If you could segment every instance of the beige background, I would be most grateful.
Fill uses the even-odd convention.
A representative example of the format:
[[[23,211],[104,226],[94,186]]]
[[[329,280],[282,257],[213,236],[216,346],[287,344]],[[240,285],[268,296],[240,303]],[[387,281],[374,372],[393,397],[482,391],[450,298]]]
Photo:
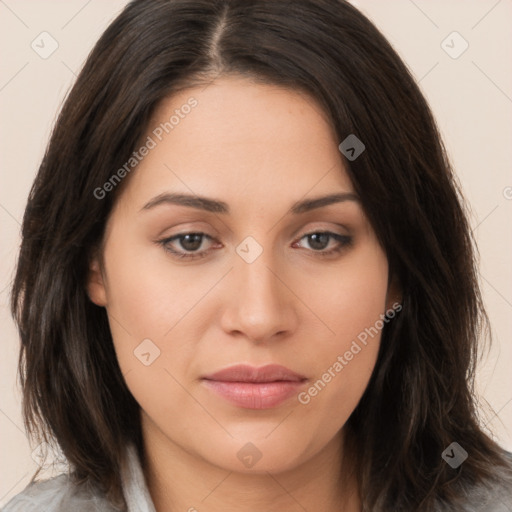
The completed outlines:
[[[472,208],[472,222],[481,253],[481,282],[495,337],[495,346],[479,367],[478,388],[482,401],[487,401],[497,413],[487,412],[483,421],[505,448],[512,450],[512,382],[510,365],[512,361],[512,267],[511,263],[512,245],[510,226],[512,222],[512,70],[510,65],[512,54],[512,0],[361,0],[353,2],[370,17],[391,41],[417,78],[437,118],[451,158]],[[60,1],[0,0],[0,107],[1,111],[0,186],[0,320],[2,327],[2,344],[0,398],[0,507],[25,486],[36,467],[22,424],[16,377],[18,338],[8,310],[9,291],[19,240],[19,233],[25,202],[57,112],[84,59],[109,22],[126,4],[126,0],[76,0]],[[38,42],[44,30],[59,43],[57,50],[45,60],[31,48],[32,40]],[[440,45],[444,46],[454,56],[468,43],[467,51],[454,59]],[[470,457],[472,447],[465,445]],[[51,48],[48,38],[44,48]]]

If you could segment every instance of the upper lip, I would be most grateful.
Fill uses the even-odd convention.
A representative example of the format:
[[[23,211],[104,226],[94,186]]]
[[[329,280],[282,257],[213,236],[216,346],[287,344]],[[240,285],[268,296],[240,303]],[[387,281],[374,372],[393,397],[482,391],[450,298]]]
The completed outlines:
[[[203,377],[203,379],[230,382],[245,382],[260,383],[281,381],[301,382],[307,378],[283,366],[275,364],[270,364],[260,367],[256,367],[243,364],[239,364],[221,370]]]

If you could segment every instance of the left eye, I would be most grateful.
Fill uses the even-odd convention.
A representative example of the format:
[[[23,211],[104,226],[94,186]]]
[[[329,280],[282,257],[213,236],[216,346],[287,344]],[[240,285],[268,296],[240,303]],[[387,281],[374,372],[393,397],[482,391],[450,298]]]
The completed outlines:
[[[352,240],[351,237],[331,232],[315,232],[304,235],[300,240],[306,239],[310,247],[316,252],[320,252],[324,254],[328,254],[334,252],[338,252],[346,246],[350,245]],[[338,242],[337,246],[328,250],[326,250],[331,240],[334,240]]]

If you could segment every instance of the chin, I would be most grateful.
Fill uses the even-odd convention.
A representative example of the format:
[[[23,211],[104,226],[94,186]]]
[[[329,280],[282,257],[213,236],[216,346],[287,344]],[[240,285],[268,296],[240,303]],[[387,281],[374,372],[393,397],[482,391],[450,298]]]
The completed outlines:
[[[233,438],[225,436],[221,439],[205,436],[211,440],[211,444],[206,446],[198,447],[203,458],[210,463],[229,471],[251,474],[280,473],[293,469],[313,456],[316,451],[320,451],[322,446],[317,444],[314,439],[308,439],[302,431],[300,440],[285,430],[279,433],[275,432],[270,434],[271,430],[267,430],[265,435],[251,435],[246,431]]]

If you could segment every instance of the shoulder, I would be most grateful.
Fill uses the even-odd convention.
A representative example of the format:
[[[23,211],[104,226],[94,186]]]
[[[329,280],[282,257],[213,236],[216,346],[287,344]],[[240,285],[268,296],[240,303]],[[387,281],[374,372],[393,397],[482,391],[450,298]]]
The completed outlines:
[[[24,490],[7,503],[1,512],[101,512],[120,512],[115,510],[98,490],[74,483],[68,474],[63,474],[47,480],[30,483]]]
[[[466,494],[467,505],[464,511],[471,512],[512,512],[512,453],[505,452],[505,458],[509,465],[506,467],[497,468],[492,481],[485,484],[481,484],[470,489]]]

